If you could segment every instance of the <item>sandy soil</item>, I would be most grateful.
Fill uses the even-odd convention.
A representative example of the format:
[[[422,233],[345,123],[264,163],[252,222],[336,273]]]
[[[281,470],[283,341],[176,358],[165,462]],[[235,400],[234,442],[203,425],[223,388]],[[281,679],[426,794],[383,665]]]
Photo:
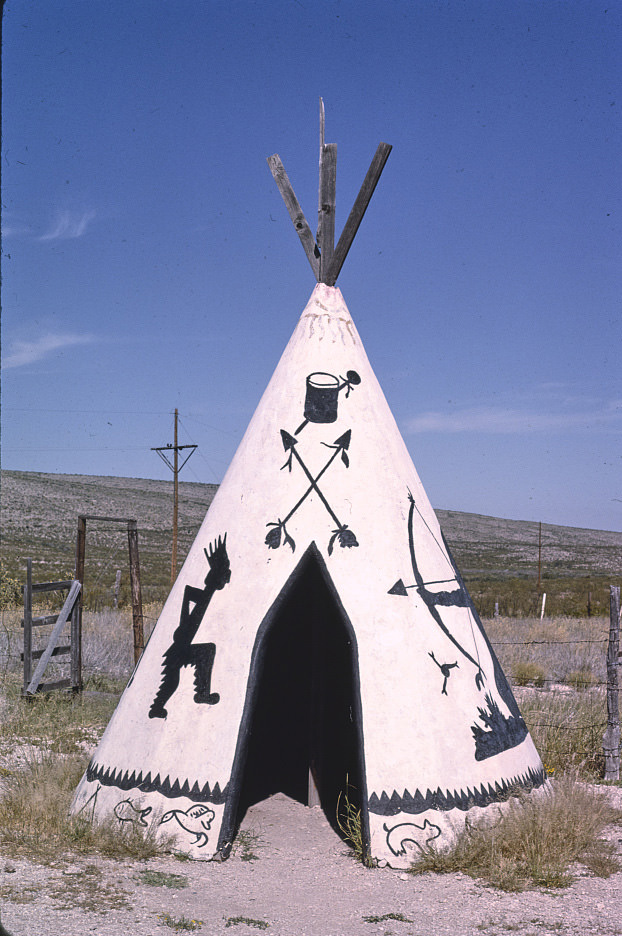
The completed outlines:
[[[196,931],[207,936],[238,936],[265,931],[270,936],[429,936],[518,933],[539,936],[620,936],[622,932],[622,872],[606,880],[584,875],[564,891],[506,894],[489,889],[462,875],[411,875],[387,869],[364,869],[332,830],[320,809],[309,809],[279,794],[249,810],[242,827],[243,834],[230,859],[224,863],[180,861],[170,857],[140,863],[78,858],[49,869],[24,860],[0,859],[0,894],[2,898],[2,923],[12,936],[128,936],[153,936],[186,931],[172,926],[176,920],[202,921]],[[143,876],[146,870],[183,876],[188,885],[180,889],[147,884]],[[622,835],[618,828],[611,833],[622,853]],[[614,791],[622,803],[622,790]]]

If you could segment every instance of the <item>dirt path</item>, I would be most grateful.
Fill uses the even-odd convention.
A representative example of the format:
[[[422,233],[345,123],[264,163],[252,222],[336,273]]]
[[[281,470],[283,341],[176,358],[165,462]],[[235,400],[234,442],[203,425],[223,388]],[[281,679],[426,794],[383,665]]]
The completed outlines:
[[[2,922],[12,936],[156,936],[185,931],[170,924],[183,919],[203,921],[197,932],[209,936],[244,936],[265,931],[268,936],[450,936],[498,936],[510,932],[540,936],[620,936],[622,932],[622,872],[606,880],[583,875],[566,891],[505,894],[483,887],[464,875],[416,877],[387,869],[369,870],[358,864],[330,827],[320,809],[309,809],[279,794],[249,810],[242,827],[241,842],[226,863],[180,861],[173,858],[137,862],[85,859],[47,869],[26,861],[0,858],[0,894],[2,898]],[[156,886],[145,881],[145,871],[182,876],[183,888]]]

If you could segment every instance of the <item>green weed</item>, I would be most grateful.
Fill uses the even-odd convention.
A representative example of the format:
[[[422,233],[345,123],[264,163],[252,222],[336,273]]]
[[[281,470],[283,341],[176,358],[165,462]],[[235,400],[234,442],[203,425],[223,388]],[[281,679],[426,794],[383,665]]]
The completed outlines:
[[[224,926],[229,927],[235,925],[242,924],[259,929],[267,929],[269,925],[267,922],[251,918],[240,916],[227,918]]]
[[[239,853],[241,860],[246,862],[258,860],[259,856],[255,853],[255,849],[261,846],[262,839],[259,833],[253,830],[241,830],[237,836],[233,848],[235,853]]]
[[[354,851],[355,858],[366,866],[371,868],[372,862],[367,849],[363,840],[361,810],[350,801],[347,791],[349,787],[346,777],[346,794],[340,791],[337,802],[336,815],[337,824],[343,835],[346,842],[350,844]]]
[[[182,889],[188,887],[189,883],[187,877],[184,875],[147,869],[141,873],[138,879],[143,883],[150,886],[159,887],[166,887],[172,889]]]
[[[370,923],[378,923],[392,920],[402,922],[414,923],[414,921],[405,917],[401,912],[390,912],[379,916],[363,916],[363,921]]]
[[[161,914],[157,917],[167,926],[176,931],[194,931],[198,929],[203,925],[203,921],[191,919],[184,916],[176,918],[167,913]]]
[[[120,886],[117,881],[113,883],[105,881],[101,870],[94,865],[87,865],[86,867],[75,872],[69,873],[65,872],[47,883],[46,890],[47,895],[52,898],[59,909],[74,909],[78,908],[83,911],[94,913],[104,913],[109,910],[127,908],[130,904],[130,894]]]

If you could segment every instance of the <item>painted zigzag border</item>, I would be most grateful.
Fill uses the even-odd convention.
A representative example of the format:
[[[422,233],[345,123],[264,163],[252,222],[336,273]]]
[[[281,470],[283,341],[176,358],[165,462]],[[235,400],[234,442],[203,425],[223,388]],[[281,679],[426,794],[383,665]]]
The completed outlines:
[[[162,781],[158,773],[153,780],[149,771],[143,779],[142,771],[129,773],[95,764],[91,762],[87,768],[86,777],[89,782],[97,781],[104,786],[113,786],[125,792],[136,788],[145,793],[157,792],[168,798],[184,797],[198,803],[208,802],[218,805],[224,804],[228,796],[229,790],[229,782],[221,792],[219,781],[211,788],[208,782],[201,789],[197,781],[190,788],[189,781],[185,780],[182,785],[177,778],[172,783],[167,775]]]
[[[527,773],[508,780],[495,783],[494,787],[490,784],[470,789],[443,793],[440,787],[435,791],[428,790],[425,796],[417,789],[413,796],[406,788],[401,796],[394,790],[390,798],[384,790],[379,797],[374,791],[369,798],[368,807],[371,813],[384,816],[394,816],[401,812],[409,814],[418,814],[430,810],[448,811],[454,809],[466,811],[474,807],[485,807],[494,802],[504,801],[522,791],[528,792],[543,785],[548,777],[543,767],[538,770],[530,768]]]

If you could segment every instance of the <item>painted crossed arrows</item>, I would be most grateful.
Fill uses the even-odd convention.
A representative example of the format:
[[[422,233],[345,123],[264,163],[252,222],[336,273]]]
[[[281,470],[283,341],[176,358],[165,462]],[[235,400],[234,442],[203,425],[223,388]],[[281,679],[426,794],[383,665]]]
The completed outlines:
[[[288,458],[282,469],[286,467],[291,472],[294,459],[299,464],[310,483],[303,495],[284,518],[266,525],[271,528],[264,539],[269,548],[276,549],[283,544],[289,545],[294,553],[296,543],[286,529],[286,524],[313,491],[317,494],[336,526],[332,533],[328,546],[328,555],[332,554],[335,541],[343,548],[355,547],[359,545],[353,531],[345,524],[341,523],[318,485],[320,479],[339,455],[344,466],[349,468],[349,457],[347,453],[351,439],[351,430],[347,431],[332,444],[321,443],[333,451],[327,462],[316,477],[312,475],[297,449],[298,440],[286,431],[281,429],[281,437],[285,451],[289,453]]]

